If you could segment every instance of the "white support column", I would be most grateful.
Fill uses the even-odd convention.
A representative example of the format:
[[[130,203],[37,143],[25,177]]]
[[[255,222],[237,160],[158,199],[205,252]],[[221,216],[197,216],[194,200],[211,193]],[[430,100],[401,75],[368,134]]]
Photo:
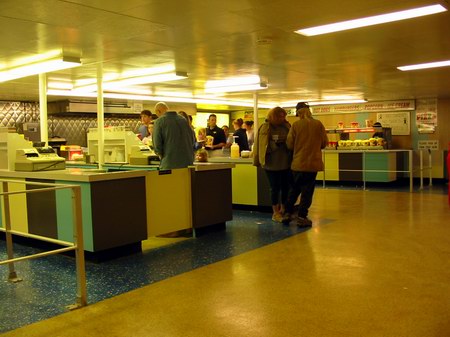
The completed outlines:
[[[48,125],[47,102],[47,77],[45,73],[41,73],[43,74],[39,74],[39,96],[40,118],[40,138],[41,142],[45,142],[45,145],[48,145]]]
[[[100,62],[97,69],[97,116],[98,138],[98,161],[99,169],[102,169],[104,164],[104,110],[103,87],[103,70],[102,65]]]
[[[258,123],[258,93],[256,92],[255,91],[253,95],[254,101],[254,119],[253,130],[254,134],[254,138],[255,140],[257,136],[257,132],[259,128]]]

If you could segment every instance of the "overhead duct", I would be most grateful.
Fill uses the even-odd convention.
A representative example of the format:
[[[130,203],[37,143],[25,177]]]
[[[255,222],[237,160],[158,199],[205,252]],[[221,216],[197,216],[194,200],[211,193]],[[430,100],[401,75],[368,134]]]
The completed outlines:
[[[48,104],[48,114],[81,113],[97,113],[97,106],[96,102],[92,101],[81,101],[66,100],[62,101],[50,102]],[[104,113],[123,114],[139,114],[141,111],[135,111],[135,109],[126,103],[104,103]]]

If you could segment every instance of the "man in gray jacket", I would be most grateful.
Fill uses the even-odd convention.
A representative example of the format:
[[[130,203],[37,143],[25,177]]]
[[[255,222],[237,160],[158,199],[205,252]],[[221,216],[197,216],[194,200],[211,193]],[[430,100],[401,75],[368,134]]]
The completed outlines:
[[[154,150],[160,156],[161,160],[160,169],[164,170],[189,167],[188,166],[193,164],[194,158],[194,137],[191,129],[185,118],[179,115],[174,111],[169,111],[168,106],[164,103],[160,102],[159,105],[163,104],[164,109],[160,110],[165,110],[159,118],[155,120],[152,137]]]

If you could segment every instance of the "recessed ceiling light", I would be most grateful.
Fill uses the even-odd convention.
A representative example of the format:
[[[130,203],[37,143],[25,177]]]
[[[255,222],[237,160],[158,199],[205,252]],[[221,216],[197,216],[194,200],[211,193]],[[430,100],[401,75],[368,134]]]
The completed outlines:
[[[396,12],[346,21],[323,25],[304,29],[300,29],[294,32],[306,36],[312,36],[345,30],[380,24],[423,16],[434,14],[447,11],[445,7],[439,4],[433,5]]]
[[[446,61],[433,62],[429,63],[425,63],[413,65],[401,66],[400,66],[396,68],[402,71],[406,71],[415,70],[432,68],[441,67],[450,66],[450,60],[446,60]]]

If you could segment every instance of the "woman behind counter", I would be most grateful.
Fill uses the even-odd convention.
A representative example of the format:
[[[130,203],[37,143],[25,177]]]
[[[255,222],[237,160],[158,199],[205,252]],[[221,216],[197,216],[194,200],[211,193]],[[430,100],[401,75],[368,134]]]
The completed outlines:
[[[247,137],[246,130],[242,128],[243,123],[244,124],[243,120],[240,118],[239,119],[235,119],[233,122],[233,127],[235,131],[233,134],[233,137],[237,137],[238,138],[234,138],[236,143],[239,145],[239,150],[241,151],[245,150],[249,150],[249,145]]]
[[[283,217],[284,209],[288,194],[290,175],[291,153],[286,144],[287,136],[289,132],[290,126],[286,119],[287,112],[282,107],[275,107],[270,110],[268,114],[267,120],[259,129],[253,147],[253,165],[262,167],[265,171],[269,181],[273,213],[272,220],[277,222],[281,222]]]

